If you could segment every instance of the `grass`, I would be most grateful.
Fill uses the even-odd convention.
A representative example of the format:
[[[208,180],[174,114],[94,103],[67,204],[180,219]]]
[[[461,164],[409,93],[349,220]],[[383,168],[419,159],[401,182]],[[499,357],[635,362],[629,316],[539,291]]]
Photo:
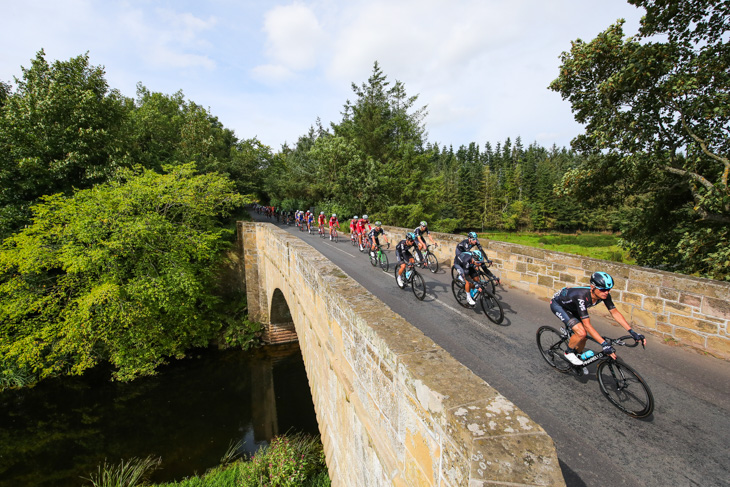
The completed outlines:
[[[635,260],[631,258],[630,254],[618,245],[619,237],[613,234],[595,233],[562,234],[556,233],[546,234],[526,232],[522,233],[481,233],[480,237],[503,242],[513,243],[550,250],[569,253],[599,259],[630,264],[635,264]]]
[[[263,447],[249,460],[238,458],[239,444],[231,445],[221,461],[221,465],[210,470],[203,475],[190,477],[176,482],[154,484],[150,487],[256,487],[260,486],[305,487],[330,487],[331,483],[324,460],[323,448],[319,437],[297,433],[289,436],[280,436],[273,439],[268,447]],[[145,480],[160,464],[160,459],[149,458],[141,460],[134,458],[117,466],[105,464],[99,467],[99,472],[88,479],[93,487],[141,487],[151,485]]]

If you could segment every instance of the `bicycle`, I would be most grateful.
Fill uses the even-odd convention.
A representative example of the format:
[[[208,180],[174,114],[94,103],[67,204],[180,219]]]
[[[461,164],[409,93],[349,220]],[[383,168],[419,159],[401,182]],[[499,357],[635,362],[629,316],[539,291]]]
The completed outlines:
[[[500,279],[492,274],[487,273],[485,269],[492,266],[493,261],[489,260],[485,260],[482,265],[478,267],[477,271],[483,284],[485,285],[492,294],[496,294],[496,286],[501,284]],[[451,274],[452,280],[457,279],[458,273],[452,264],[451,270]]]
[[[411,284],[412,290],[417,299],[421,301],[425,298],[426,292],[425,283],[422,276],[417,271],[415,268],[415,264],[410,263],[406,263],[406,268],[403,274],[403,285],[397,284],[402,290],[409,284]],[[394,275],[396,279],[396,283],[398,283],[398,272],[400,268],[400,263],[396,263],[395,268]]]
[[[319,227],[319,235],[321,238],[325,238],[326,237],[325,233],[324,228],[321,224]]]
[[[636,418],[644,418],[652,414],[654,407],[654,400],[652,392],[642,377],[631,367],[625,363],[606,354],[601,350],[582,364],[578,366],[572,364],[564,356],[572,331],[567,331],[562,326],[559,331],[550,326],[541,326],[536,333],[537,345],[544,360],[552,367],[562,373],[572,373],[577,376],[582,376],[584,367],[595,362],[599,362],[596,370],[596,374],[601,392],[612,404],[626,414]],[[609,344],[635,348],[640,342],[635,339],[632,345],[625,341],[633,338],[629,334],[615,339],[603,337]],[[598,343],[595,339],[589,336],[590,341]]]
[[[361,246],[360,247],[360,251],[364,253],[369,254],[372,244],[369,237],[368,238],[366,234],[363,234],[362,237],[363,242]]]
[[[501,324],[504,318],[504,312],[503,307],[495,295],[479,282],[475,282],[473,285],[476,291],[476,295],[472,295],[472,299],[481,303],[482,310],[487,318],[495,324]],[[467,300],[465,287],[465,283],[458,278],[452,280],[452,292],[457,302],[463,307],[471,309],[476,305],[470,305]]]
[[[389,268],[389,264],[387,255],[382,250],[382,243],[372,248],[374,253],[370,253],[370,261],[372,266],[380,265],[384,272],[388,272]],[[389,248],[390,244],[389,241],[386,248]]]
[[[438,260],[431,250],[435,245],[431,245],[427,245],[427,250],[424,256],[424,262],[420,263],[422,267],[427,267],[433,273],[437,273],[439,266]]]
[[[358,244],[358,243],[355,232],[351,232],[350,235],[350,239],[353,246],[357,246]]]
[[[334,243],[338,243],[338,232],[336,228],[332,227],[331,232],[331,236],[332,240]]]

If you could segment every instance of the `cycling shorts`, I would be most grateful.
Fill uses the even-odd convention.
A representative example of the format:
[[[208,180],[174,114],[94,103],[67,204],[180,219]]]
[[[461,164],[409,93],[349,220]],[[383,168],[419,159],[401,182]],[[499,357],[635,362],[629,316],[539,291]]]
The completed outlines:
[[[570,311],[567,310],[562,306],[555,300],[553,299],[550,304],[551,311],[560,319],[567,328],[567,329],[571,329],[575,324],[581,323],[581,320],[573,315]]]

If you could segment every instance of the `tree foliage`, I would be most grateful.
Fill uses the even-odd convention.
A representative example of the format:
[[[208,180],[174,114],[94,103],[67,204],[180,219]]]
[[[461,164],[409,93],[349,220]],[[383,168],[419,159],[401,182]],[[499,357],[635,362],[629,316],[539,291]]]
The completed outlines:
[[[729,3],[704,0],[673,2],[654,0],[630,0],[635,5],[647,8],[638,36],[625,38],[620,20],[590,42],[574,41],[571,50],[561,56],[560,76],[549,86],[571,103],[577,121],[585,124],[585,132],[572,142],[575,148],[586,153],[605,156],[587,158],[585,164],[566,174],[565,187],[574,194],[600,201],[625,200],[641,206],[624,220],[625,238],[643,265],[667,265],[686,272],[699,272],[710,277],[730,279],[730,251],[726,246],[730,221],[730,188],[727,183],[730,170],[730,47],[728,43],[730,8]],[[646,224],[647,216],[666,223],[661,228]],[[706,259],[712,253],[714,265]]]
[[[211,293],[221,249],[226,245],[225,233],[216,220],[241,205],[243,200],[229,180],[215,174],[195,175],[193,166],[181,165],[162,175],[146,169],[135,174],[126,171],[116,180],[65,196],[58,194],[44,197],[33,209],[33,222],[27,228],[5,240],[0,251],[0,363],[3,368],[30,371],[39,379],[60,374],[79,374],[101,361],[108,360],[117,368],[116,377],[124,380],[151,373],[168,356],[182,357],[189,347],[207,345],[220,329],[220,320],[216,318],[217,297]]]

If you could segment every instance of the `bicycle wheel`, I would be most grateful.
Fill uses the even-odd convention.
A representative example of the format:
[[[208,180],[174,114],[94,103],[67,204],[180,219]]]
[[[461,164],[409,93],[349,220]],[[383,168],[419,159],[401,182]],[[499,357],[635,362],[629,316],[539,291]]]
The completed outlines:
[[[429,252],[426,255],[426,259],[429,270],[433,273],[436,273],[438,270],[439,264],[437,259],[434,254],[433,254]]]
[[[405,278],[405,269],[402,278],[403,276],[403,283],[402,285],[398,283],[398,272],[400,268],[400,264],[395,264],[394,269],[394,276],[396,280],[396,282],[399,288],[404,289],[405,289],[406,285]]]
[[[417,272],[413,270],[413,274],[410,279],[412,287],[413,292],[417,299],[422,301],[425,298],[426,292],[425,282],[422,276]]]
[[[338,234],[337,230],[334,230],[333,235],[333,240],[336,244],[338,241]]]
[[[487,273],[481,273],[484,277],[485,278],[481,281],[487,290],[493,294],[495,294],[496,290],[496,287],[494,279],[486,274]]]
[[[379,258],[379,264],[382,269],[384,272],[388,272],[389,268],[389,263],[387,255],[383,252],[381,251],[380,250],[378,260]]]
[[[369,255],[369,259],[372,266],[377,266],[378,264],[378,260],[377,253],[370,253]]]
[[[467,308],[471,308],[467,301],[466,292],[464,288],[464,284],[460,281],[455,279],[452,282],[452,292],[458,304],[459,304],[463,307]]]
[[[568,348],[568,337],[560,334],[555,328],[548,326],[541,326],[536,333],[536,341],[541,354],[547,363],[562,373],[566,373],[571,369],[571,365],[564,357],[565,350]]]
[[[458,273],[453,265],[451,267],[451,273],[452,281],[456,279],[457,279]]]
[[[504,318],[504,313],[502,305],[496,298],[493,293],[489,292],[486,288],[483,288],[481,294],[481,299],[480,299],[483,311],[489,320],[496,324],[500,324]]]
[[[648,416],[653,412],[654,404],[653,396],[648,386],[638,373],[625,363],[612,360],[604,360],[598,365],[596,373],[601,390],[607,399],[615,406],[628,415],[637,418],[643,418]]]

